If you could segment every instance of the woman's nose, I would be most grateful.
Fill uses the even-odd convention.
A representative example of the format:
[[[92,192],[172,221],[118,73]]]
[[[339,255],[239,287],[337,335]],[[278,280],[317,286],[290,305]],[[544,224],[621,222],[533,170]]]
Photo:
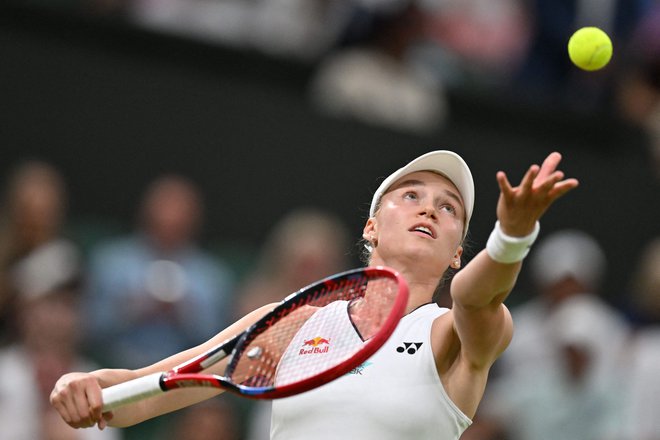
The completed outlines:
[[[427,217],[434,218],[436,218],[436,211],[435,207],[431,204],[430,203],[428,204],[424,204],[422,207],[421,214]]]

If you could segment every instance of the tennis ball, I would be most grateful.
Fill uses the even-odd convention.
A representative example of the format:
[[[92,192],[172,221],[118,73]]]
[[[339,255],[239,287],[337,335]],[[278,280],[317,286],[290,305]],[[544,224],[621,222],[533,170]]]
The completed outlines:
[[[583,27],[575,32],[570,38],[568,44],[568,51],[571,61],[580,68],[587,71],[593,71],[598,70],[607,65],[611,58],[613,49],[611,40],[607,34],[600,29],[595,27]]]

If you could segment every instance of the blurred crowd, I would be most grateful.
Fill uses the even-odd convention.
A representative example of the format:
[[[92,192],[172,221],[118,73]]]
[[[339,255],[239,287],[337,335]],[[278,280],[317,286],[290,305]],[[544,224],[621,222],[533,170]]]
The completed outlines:
[[[163,175],[148,185],[137,209],[135,229],[127,234],[112,234],[96,241],[84,251],[76,235],[67,229],[67,189],[61,172],[52,165],[38,160],[18,164],[7,180],[2,204],[0,230],[0,376],[0,423],[3,440],[126,439],[172,438],[230,440],[244,438],[243,432],[269,429],[262,422],[248,423],[248,416],[260,420],[256,405],[253,410],[228,398],[214,400],[158,422],[128,430],[71,430],[49,406],[48,398],[56,379],[67,371],[89,371],[101,367],[139,368],[207,340],[239,315],[265,304],[281,300],[290,293],[318,279],[350,267],[350,238],[345,226],[334,214],[319,209],[300,207],[283,218],[274,227],[249,269],[240,271],[207,249],[199,239],[204,217],[204,202],[201,191],[187,176]],[[237,273],[246,273],[240,280]]]
[[[176,36],[303,63],[315,71],[308,85],[310,101],[323,113],[405,132],[425,134],[442,128],[451,116],[451,92],[493,96],[503,101],[581,113],[597,113],[615,117],[637,128],[648,137],[649,158],[660,168],[660,0],[220,0],[13,0],[16,3],[75,12],[90,16],[114,19],[161,34]],[[572,33],[584,26],[596,26],[607,32],[613,40],[614,56],[609,65],[599,72],[585,72],[572,65],[567,55],[567,43]]]
[[[278,300],[308,283],[350,267],[357,250],[345,225],[333,213],[310,207],[299,207],[278,220],[247,268],[240,271],[208,249],[199,237],[204,218],[204,200],[200,189],[187,176],[163,175],[148,185],[137,208],[134,232],[100,238],[85,251],[68,227],[66,182],[59,170],[48,162],[32,161],[18,164],[5,183],[0,232],[0,422],[3,438],[17,440],[54,439],[149,439],[162,438],[260,440],[268,438],[270,406],[227,395],[132,429],[74,430],[65,425],[48,405],[48,396],[57,378],[65,372],[103,367],[140,367],[206,340],[233,319],[261,305]],[[627,292],[621,292],[622,304],[611,305],[599,292],[610,266],[600,243],[586,231],[560,230],[543,237],[530,254],[527,266],[535,291],[512,293],[529,299],[512,309],[516,329],[512,345],[497,362],[486,396],[471,428],[463,435],[466,440],[533,440],[566,438],[584,440],[660,440],[660,381],[656,372],[660,371],[660,237],[650,240],[631,267]]]

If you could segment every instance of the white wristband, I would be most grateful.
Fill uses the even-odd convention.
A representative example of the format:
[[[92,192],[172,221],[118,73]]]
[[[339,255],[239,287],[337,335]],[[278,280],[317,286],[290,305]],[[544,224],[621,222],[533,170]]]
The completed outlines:
[[[522,237],[513,237],[505,234],[500,227],[500,222],[497,221],[493,230],[490,235],[486,245],[486,250],[488,254],[494,261],[507,264],[518,262],[525,258],[538,235],[540,230],[540,226],[537,220],[533,231],[529,235]]]

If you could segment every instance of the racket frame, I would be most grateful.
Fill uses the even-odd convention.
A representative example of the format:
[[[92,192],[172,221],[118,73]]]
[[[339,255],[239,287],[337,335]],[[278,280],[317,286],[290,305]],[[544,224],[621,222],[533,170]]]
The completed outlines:
[[[291,396],[312,389],[329,382],[349,372],[360,365],[375,353],[386,341],[395,329],[399,321],[404,314],[408,299],[408,288],[406,282],[397,271],[383,266],[376,266],[350,270],[318,281],[291,294],[270,312],[250,327],[243,335],[232,354],[232,358],[224,375],[231,372],[243,350],[248,346],[244,343],[245,339],[253,337],[258,328],[268,328],[268,320],[273,319],[279,319],[299,307],[299,304],[289,302],[297,296],[299,302],[304,302],[307,296],[313,294],[317,286],[324,284],[332,283],[337,279],[341,279],[352,275],[372,277],[383,276],[397,280],[397,295],[386,320],[375,335],[367,340],[361,349],[350,357],[336,365],[318,374],[293,383],[279,386],[251,387],[239,384],[231,383],[230,389],[235,392],[244,396],[259,399],[275,399]]]
[[[364,362],[378,350],[392,334],[405,311],[408,299],[408,286],[402,276],[395,270],[382,266],[377,266],[349,270],[323,279],[304,287],[289,295],[271,310],[244,331],[167,372],[151,374],[139,379],[104,389],[104,411],[108,411],[120,406],[174,389],[190,387],[207,387],[220,388],[252,399],[273,399],[287,397],[312,389],[329,382],[349,372]],[[385,277],[397,281],[397,294],[385,322],[374,336],[367,340],[357,353],[336,365],[320,373],[296,382],[278,386],[255,387],[234,383],[229,377],[247,346],[246,340],[254,337],[267,329],[273,324],[308,302],[308,298],[325,285],[331,285],[339,279],[344,279],[352,276],[372,278]],[[223,376],[199,373],[229,356],[231,356]],[[141,393],[136,395],[139,388]],[[135,382],[135,386],[128,385]]]

